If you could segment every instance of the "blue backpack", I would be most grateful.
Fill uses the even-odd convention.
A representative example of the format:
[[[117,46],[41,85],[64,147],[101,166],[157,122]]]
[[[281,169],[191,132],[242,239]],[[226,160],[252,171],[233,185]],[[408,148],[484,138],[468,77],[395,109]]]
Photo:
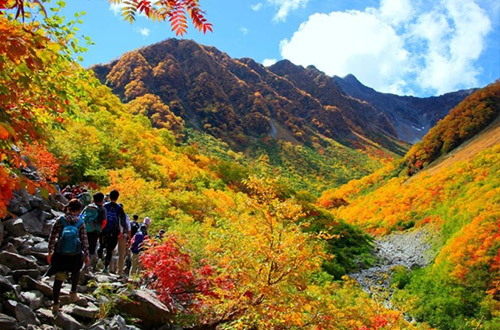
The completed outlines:
[[[101,232],[101,227],[99,223],[97,223],[98,213],[98,206],[94,204],[91,204],[86,207],[85,208],[80,215],[80,219],[83,220],[86,225],[86,230],[88,233],[95,232]]]
[[[118,215],[121,208],[118,204],[111,202],[109,202],[104,205],[105,209],[106,207],[107,215],[107,222],[105,228],[103,229],[103,233],[110,234],[108,233],[112,233],[114,234],[119,232],[119,215]]]
[[[145,235],[144,234],[142,231],[138,231],[135,235],[134,237],[134,241],[130,249],[134,254],[138,254],[141,250],[142,252],[142,247]]]
[[[82,248],[82,244],[79,237],[79,227],[83,224],[83,220],[79,219],[77,223],[73,224],[68,223],[64,217],[61,217],[60,220],[63,226],[62,232],[56,244],[56,250],[59,254],[72,256],[81,254]]]

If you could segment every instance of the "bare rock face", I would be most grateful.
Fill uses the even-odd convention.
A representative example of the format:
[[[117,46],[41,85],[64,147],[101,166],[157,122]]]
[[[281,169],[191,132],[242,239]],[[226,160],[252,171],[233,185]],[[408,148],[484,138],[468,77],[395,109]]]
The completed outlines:
[[[5,229],[10,236],[18,237],[26,235],[27,232],[23,220],[19,218],[20,219],[12,219],[5,222],[2,226],[5,226]]]
[[[71,316],[65,313],[61,312],[60,311],[55,318],[54,322],[57,326],[62,328],[66,330],[75,330],[84,329],[85,327]]]
[[[12,330],[17,329],[17,323],[16,319],[7,315],[0,313],[0,329],[7,330]]]
[[[45,218],[46,216],[41,207],[27,213],[22,215],[21,217],[24,223],[24,225],[26,229],[29,233],[37,235],[42,234],[43,227],[45,222]]]
[[[2,251],[0,254],[0,263],[8,267],[13,270],[24,269],[37,269],[37,263],[31,259],[21,255],[6,251]]]
[[[159,300],[153,292],[145,290],[134,290],[129,296],[127,300],[123,299],[118,302],[117,307],[120,312],[136,317],[144,321],[145,328],[150,327],[160,326],[170,322],[174,316],[169,309],[162,303]]]

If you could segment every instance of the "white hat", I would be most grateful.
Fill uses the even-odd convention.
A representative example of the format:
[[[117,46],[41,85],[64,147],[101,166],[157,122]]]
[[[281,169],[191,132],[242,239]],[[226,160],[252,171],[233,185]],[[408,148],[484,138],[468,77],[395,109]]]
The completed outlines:
[[[151,221],[151,218],[149,217],[145,217],[143,221],[143,224],[146,224],[148,227]]]

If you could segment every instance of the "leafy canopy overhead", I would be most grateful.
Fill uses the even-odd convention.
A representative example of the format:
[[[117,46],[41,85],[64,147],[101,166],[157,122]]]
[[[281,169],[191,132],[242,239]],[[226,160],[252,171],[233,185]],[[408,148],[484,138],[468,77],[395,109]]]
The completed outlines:
[[[154,1],[146,0],[109,0],[110,3],[118,5],[122,3],[122,17],[131,23],[135,21],[136,14],[143,14],[151,20],[160,22],[168,20],[177,36],[183,36],[187,31],[188,23],[188,15],[195,28],[204,33],[208,31],[213,32],[212,23],[209,23],[205,17],[205,12],[199,7],[199,0],[158,0]],[[0,0],[0,10],[11,9],[16,11],[16,18],[25,17],[25,6],[38,5],[45,17],[46,13],[41,0]]]
[[[122,15],[125,19],[132,23],[135,19],[137,13],[146,15],[149,18],[160,22],[168,20],[177,36],[181,36],[185,34],[187,29],[187,16],[189,16],[195,28],[204,33],[208,31],[212,31],[212,24],[207,22],[204,16],[205,12],[200,9],[198,0],[159,0],[155,1],[143,0],[110,0],[110,3],[117,4],[123,4]]]

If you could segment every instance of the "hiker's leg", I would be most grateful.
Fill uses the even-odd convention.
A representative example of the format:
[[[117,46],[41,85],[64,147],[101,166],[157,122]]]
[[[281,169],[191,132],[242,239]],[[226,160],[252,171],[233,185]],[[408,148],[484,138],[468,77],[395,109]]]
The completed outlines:
[[[118,257],[119,255],[118,263],[117,275],[122,275],[124,270],[124,266],[126,249],[126,238],[122,236],[118,238]]]
[[[118,239],[117,235],[111,235],[106,237],[106,241],[105,243],[106,247],[106,251],[105,268],[108,269],[110,263],[113,255],[113,252],[116,247],[118,240]]]
[[[56,279],[54,280],[53,291],[53,300],[54,304],[58,304],[59,303],[59,299],[60,293],[62,287],[63,281],[61,280]]]
[[[131,267],[129,275],[131,276],[136,274],[137,272],[138,254],[132,253],[131,254]]]

